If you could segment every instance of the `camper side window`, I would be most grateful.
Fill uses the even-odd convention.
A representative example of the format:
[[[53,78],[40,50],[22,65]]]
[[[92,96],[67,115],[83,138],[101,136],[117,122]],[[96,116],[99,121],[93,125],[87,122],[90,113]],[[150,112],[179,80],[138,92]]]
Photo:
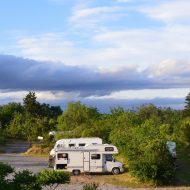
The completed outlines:
[[[61,159],[67,159],[68,161],[68,154],[66,153],[59,153],[57,156],[58,160]]]
[[[69,147],[75,147],[75,144],[69,144]]]
[[[99,160],[101,156],[99,155],[101,154],[92,154],[91,157],[92,160]]]
[[[80,142],[79,147],[82,147],[86,145],[85,143],[81,143]]]

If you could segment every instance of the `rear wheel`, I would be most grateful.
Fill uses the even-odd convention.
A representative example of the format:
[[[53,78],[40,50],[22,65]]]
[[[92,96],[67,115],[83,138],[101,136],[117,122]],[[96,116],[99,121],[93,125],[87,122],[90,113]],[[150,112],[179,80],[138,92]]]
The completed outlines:
[[[80,174],[80,170],[73,170],[73,175],[79,175]]]
[[[112,171],[113,176],[114,175],[118,175],[120,173],[120,169],[118,168],[113,168]]]

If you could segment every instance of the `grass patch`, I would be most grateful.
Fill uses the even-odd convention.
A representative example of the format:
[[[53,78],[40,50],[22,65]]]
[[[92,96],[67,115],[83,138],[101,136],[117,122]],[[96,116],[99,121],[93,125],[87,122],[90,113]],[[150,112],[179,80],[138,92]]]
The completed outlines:
[[[101,180],[105,183],[110,184],[117,186],[124,187],[135,187],[133,188],[139,187],[137,188],[142,187],[153,187],[154,185],[155,184],[147,183],[146,184],[141,182],[134,177],[131,176],[130,173],[127,172],[119,175],[106,175],[98,176],[96,177],[100,179],[98,180]]]
[[[44,157],[48,157],[48,156],[50,149],[49,147],[43,147],[39,145],[32,145],[32,147],[28,149],[25,153],[22,154],[26,156],[31,156]]]

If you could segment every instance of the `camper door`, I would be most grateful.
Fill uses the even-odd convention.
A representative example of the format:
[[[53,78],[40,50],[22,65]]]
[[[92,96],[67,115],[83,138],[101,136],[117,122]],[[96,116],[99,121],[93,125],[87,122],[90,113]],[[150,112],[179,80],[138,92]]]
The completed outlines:
[[[91,153],[90,158],[90,172],[101,172],[103,171],[103,167],[102,154],[98,153]]]
[[[83,162],[84,172],[90,172],[90,152],[84,152],[83,155],[84,153],[83,157],[84,161]]]

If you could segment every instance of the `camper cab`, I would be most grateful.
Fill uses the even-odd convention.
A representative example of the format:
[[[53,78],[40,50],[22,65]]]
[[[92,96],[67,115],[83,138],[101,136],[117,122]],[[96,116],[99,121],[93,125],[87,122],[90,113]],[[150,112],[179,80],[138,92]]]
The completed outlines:
[[[55,158],[55,162],[54,169],[57,170],[63,170],[71,172],[75,175],[79,175],[81,173],[86,173],[84,172],[93,173],[102,173],[111,172],[114,174],[118,174],[122,172],[123,172],[123,166],[121,162],[116,161],[113,157],[114,154],[118,154],[118,151],[116,147],[112,145],[106,144],[94,144],[96,145],[91,144],[80,149],[78,148],[73,149],[69,148],[65,149],[57,149]]]

